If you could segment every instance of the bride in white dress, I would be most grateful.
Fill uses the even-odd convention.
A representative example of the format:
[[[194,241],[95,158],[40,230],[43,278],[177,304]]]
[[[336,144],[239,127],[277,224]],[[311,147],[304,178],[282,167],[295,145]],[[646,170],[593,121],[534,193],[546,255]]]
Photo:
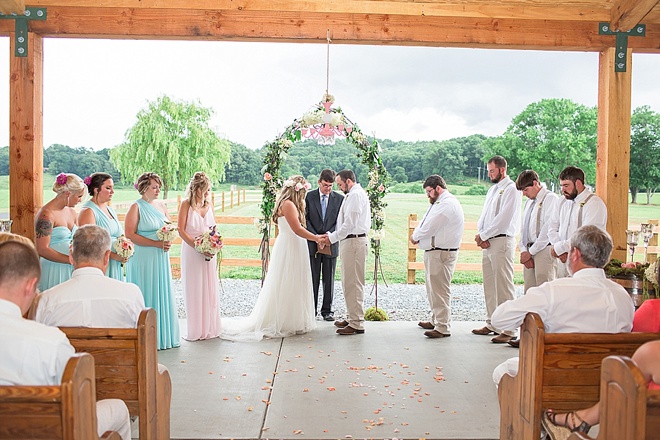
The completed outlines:
[[[302,176],[291,176],[284,184],[277,198],[273,213],[273,221],[278,222],[279,234],[273,247],[267,274],[255,305],[249,316],[243,317],[223,318],[220,338],[237,341],[259,341],[264,338],[280,338],[305,333],[316,328],[313,293],[308,248],[306,240],[319,241],[321,236],[314,235],[305,229],[305,195],[309,185]]]

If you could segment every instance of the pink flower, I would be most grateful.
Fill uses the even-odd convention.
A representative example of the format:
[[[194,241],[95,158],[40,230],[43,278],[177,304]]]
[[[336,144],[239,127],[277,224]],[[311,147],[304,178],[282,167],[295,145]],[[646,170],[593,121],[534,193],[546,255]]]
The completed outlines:
[[[304,186],[304,187],[308,192],[311,188],[311,184],[308,182],[306,182]]]
[[[138,188],[138,184],[136,181],[133,186],[135,187],[133,188],[137,190]]]
[[[83,180],[84,184],[88,186],[91,184],[91,178],[90,176],[86,176]]]
[[[266,172],[264,175],[264,180],[269,181],[272,179],[272,175],[270,173]]]
[[[378,188],[379,192],[383,192],[385,189],[384,185],[381,184]]]
[[[632,262],[622,263],[621,266],[623,268],[627,268],[631,269],[636,267],[636,263]]]
[[[57,175],[56,179],[56,183],[59,185],[65,185],[67,182],[67,176],[65,173],[61,173]]]

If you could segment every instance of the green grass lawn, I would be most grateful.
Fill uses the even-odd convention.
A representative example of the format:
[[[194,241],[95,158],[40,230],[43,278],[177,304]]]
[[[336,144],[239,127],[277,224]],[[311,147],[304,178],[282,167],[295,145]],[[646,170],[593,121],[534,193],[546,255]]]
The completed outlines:
[[[381,264],[383,272],[388,283],[405,283],[407,278],[406,264],[407,254],[407,224],[409,214],[416,213],[420,220],[428,207],[428,202],[424,194],[397,194],[389,193],[386,198],[388,205],[386,209],[385,236],[382,242]],[[629,223],[634,224],[660,217],[660,194],[654,194],[651,205],[629,205]],[[258,190],[247,190],[247,203],[229,209],[228,192],[224,215],[241,216],[259,216],[259,203],[262,193]],[[468,187],[449,187],[457,193],[464,210],[466,222],[477,222],[485,197],[461,195]],[[261,269],[256,267],[226,267],[222,268],[222,277],[258,279],[261,275]],[[227,237],[259,237],[257,229],[252,225],[230,225],[222,224],[221,233]],[[227,246],[222,250],[225,258],[244,258],[259,259],[260,255],[256,247],[243,247]],[[126,212],[120,205],[137,199],[138,193],[130,186],[129,188],[117,188],[113,200],[119,212]],[[0,213],[8,214],[8,176],[0,176]],[[454,283],[482,283],[481,272],[457,272],[454,277]],[[466,263],[481,263],[481,251],[460,251],[459,262]],[[44,200],[50,200],[54,195],[50,188],[55,176],[45,176],[46,186],[44,190]],[[218,193],[223,190],[228,191],[230,185],[222,185],[214,189],[216,193],[216,212],[220,214],[220,201]],[[371,254],[367,263],[367,279],[373,279],[374,258]],[[465,231],[463,241],[471,241],[475,231]],[[181,192],[171,191],[168,195],[168,199],[175,199]],[[174,256],[180,255],[180,246],[174,246],[171,251]],[[423,283],[423,272],[416,273],[416,282]],[[516,274],[516,281],[522,284],[522,274]],[[176,212],[176,204],[169,204],[171,212]],[[643,249],[640,245],[637,260],[640,261]],[[421,261],[422,253],[418,251],[418,261]],[[637,200],[647,200],[645,195]]]

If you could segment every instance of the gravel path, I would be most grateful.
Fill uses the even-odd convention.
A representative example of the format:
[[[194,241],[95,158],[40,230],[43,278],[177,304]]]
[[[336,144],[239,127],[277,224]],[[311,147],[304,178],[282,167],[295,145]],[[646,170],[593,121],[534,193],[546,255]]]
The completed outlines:
[[[388,314],[391,321],[416,321],[429,319],[430,310],[424,285],[394,284],[386,285],[379,283],[378,288],[378,307],[384,309]],[[255,303],[260,290],[260,280],[223,279],[221,283],[220,302],[222,316],[247,316]],[[486,316],[482,285],[452,285],[451,289],[452,297],[451,303],[453,319],[457,321],[483,321]],[[345,316],[345,302],[340,282],[335,282],[335,297],[333,303],[336,318]],[[176,299],[180,318],[185,318],[185,313],[181,285],[181,281],[177,279],[174,283]],[[368,284],[365,288],[365,309],[374,305],[374,295],[372,285]],[[522,295],[523,286],[516,286],[516,296]]]

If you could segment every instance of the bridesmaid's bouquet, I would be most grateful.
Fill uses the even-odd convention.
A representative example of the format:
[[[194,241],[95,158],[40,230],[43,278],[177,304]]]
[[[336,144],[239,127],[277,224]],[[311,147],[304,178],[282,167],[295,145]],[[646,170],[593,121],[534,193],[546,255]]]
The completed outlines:
[[[114,243],[112,247],[114,252],[118,255],[124,259],[128,259],[133,255],[134,251],[134,243],[123,234],[118,236]],[[126,269],[123,262],[121,264],[123,271],[123,275],[126,276]]]
[[[210,226],[209,230],[198,236],[194,240],[195,249],[201,253],[206,254],[211,254],[215,256],[216,254],[220,253],[223,246],[222,236],[216,231],[216,225]],[[210,261],[211,258],[205,257],[205,261]]]
[[[178,235],[178,228],[168,221],[165,221],[164,224],[156,233],[158,239],[164,242],[169,241],[173,241]]]

